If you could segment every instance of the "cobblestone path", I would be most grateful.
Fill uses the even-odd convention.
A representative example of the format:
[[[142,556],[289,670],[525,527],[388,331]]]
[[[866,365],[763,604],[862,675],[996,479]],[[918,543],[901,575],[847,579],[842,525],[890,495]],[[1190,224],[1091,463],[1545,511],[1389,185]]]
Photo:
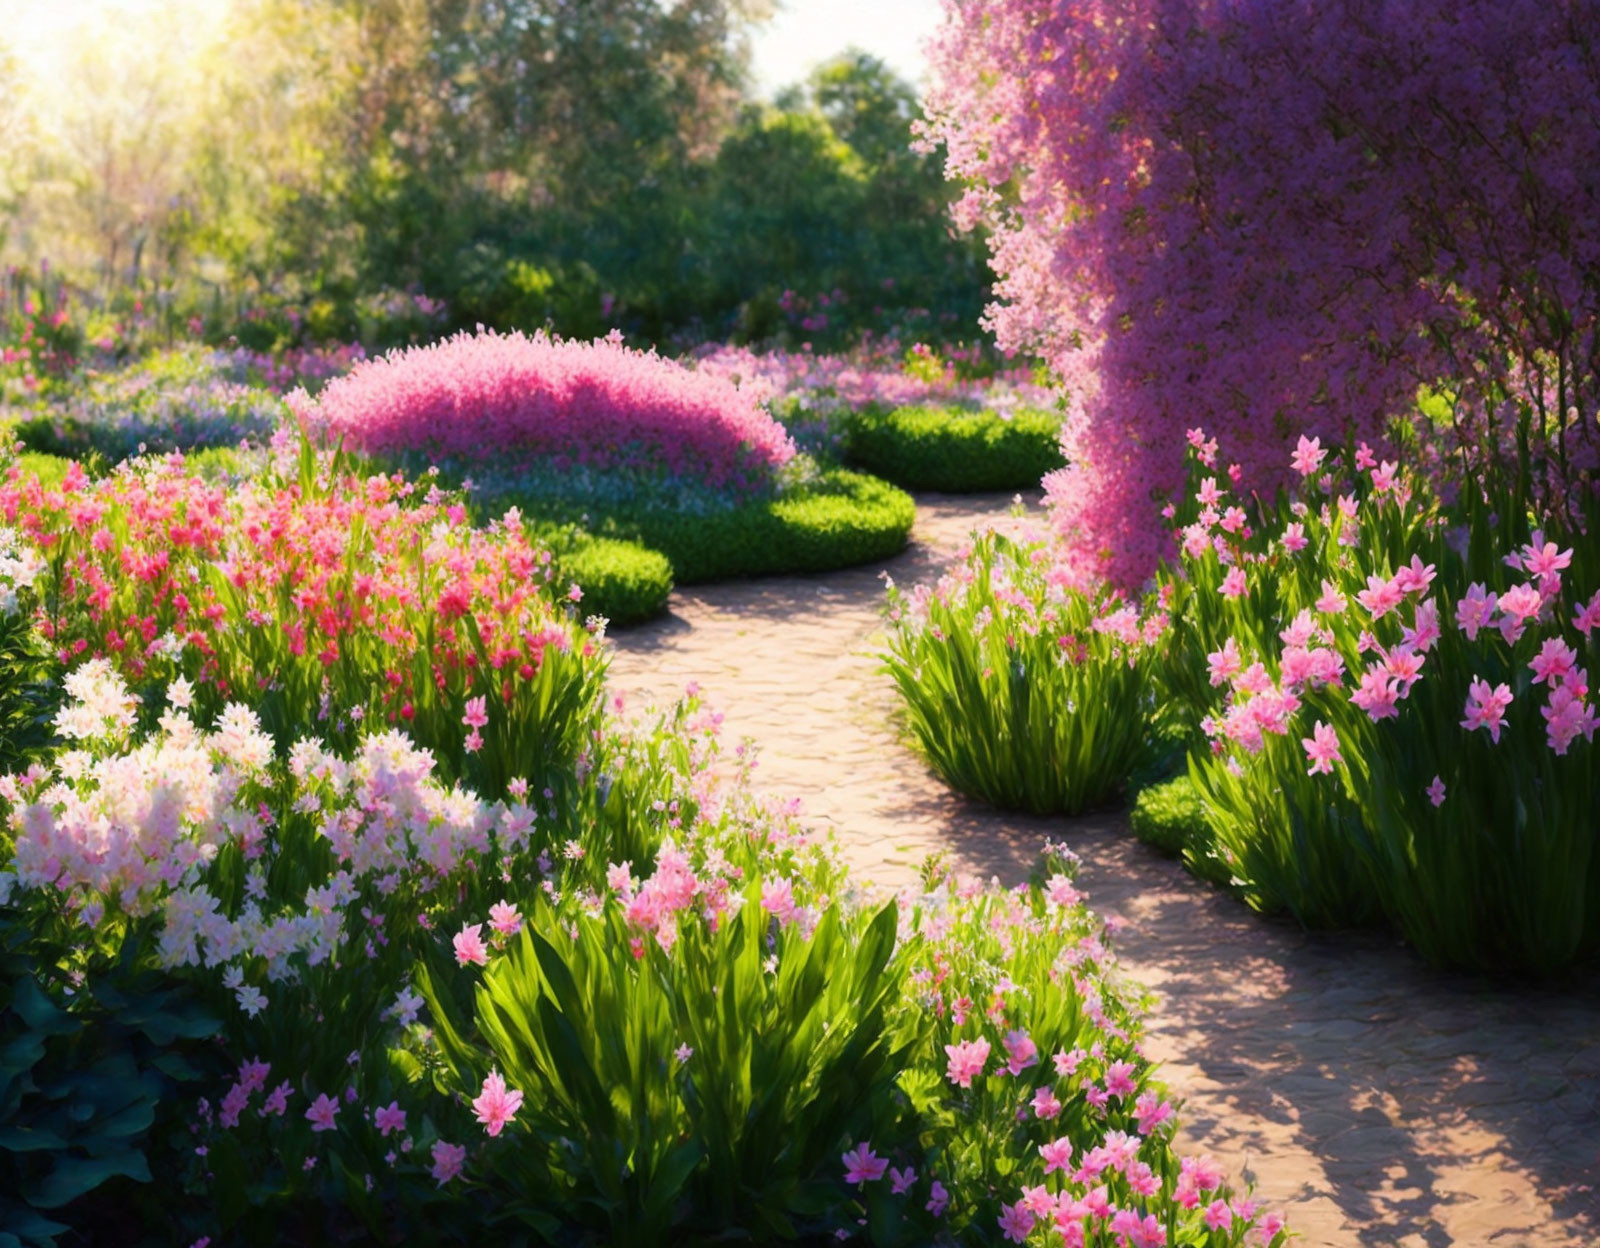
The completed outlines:
[[[1132,839],[1120,813],[1072,821],[1000,814],[954,795],[905,748],[894,728],[895,695],[872,654],[880,640],[881,570],[906,585],[936,573],[975,525],[1004,519],[1010,498],[923,496],[911,548],[885,565],[814,577],[773,578],[678,591],[666,619],[616,634],[611,684],[635,706],[672,699],[692,679],[724,714],[727,740],[750,736],[760,747],[759,783],[798,798],[812,823],[831,828],[858,876],[892,889],[911,881],[923,856],[944,849],[965,869],[1017,882],[1047,835],[1068,841],[1084,858],[1082,881],[1096,910],[1127,920],[1116,941],[1125,975],[1158,995],[1147,1024],[1147,1049],[1184,1103],[1183,1148],[1214,1153],[1271,1207],[1283,1207],[1305,1245],[1592,1248],[1600,1242],[1600,975],[1554,992],[1431,973],[1404,948],[1378,935],[1314,935],[1256,915]]]

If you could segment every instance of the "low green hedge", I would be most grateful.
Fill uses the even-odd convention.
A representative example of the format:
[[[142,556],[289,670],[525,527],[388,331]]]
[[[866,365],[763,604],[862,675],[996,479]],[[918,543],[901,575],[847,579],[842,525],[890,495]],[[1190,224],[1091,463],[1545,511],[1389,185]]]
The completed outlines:
[[[1061,414],[1026,408],[1006,417],[996,411],[972,411],[942,407],[903,407],[894,409],[868,408],[847,421],[843,450],[845,461],[909,489],[954,492],[979,492],[1023,489],[1037,486],[1045,474],[1064,465],[1059,445]]]
[[[897,553],[906,545],[916,510],[912,498],[902,490],[869,475],[836,468],[820,469],[812,480],[777,498],[761,499],[723,511],[692,513],[661,507],[605,507],[597,503],[548,499],[507,490],[494,498],[491,511],[516,505],[527,515],[557,523],[575,524],[599,536],[639,544],[666,555],[676,584],[704,583],[737,577],[826,571],[860,564]]]
[[[665,555],[634,542],[586,535],[576,535],[565,544],[554,544],[558,586],[574,581],[583,592],[579,614],[604,616],[614,625],[623,626],[648,620],[664,611],[673,585],[673,568]]]
[[[1181,775],[1143,789],[1138,794],[1129,816],[1132,831],[1137,838],[1167,855],[1181,858],[1193,873],[1214,883],[1227,885],[1232,875],[1231,869],[1217,856],[1214,836],[1198,792],[1188,774]]]

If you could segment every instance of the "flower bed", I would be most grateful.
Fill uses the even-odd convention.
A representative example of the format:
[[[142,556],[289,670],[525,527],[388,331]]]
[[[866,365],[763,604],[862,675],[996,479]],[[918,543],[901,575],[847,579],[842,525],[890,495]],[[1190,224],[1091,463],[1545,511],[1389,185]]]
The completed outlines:
[[[1281,1222],[1228,1191],[1215,1164],[1175,1154],[1173,1110],[1138,1048],[1138,1017],[1116,993],[1105,937],[1074,886],[1071,855],[1052,847],[1035,882],[1011,892],[931,873],[921,895],[865,906],[830,850],[748,785],[749,753],[722,758],[713,717],[688,698],[656,721],[629,725],[560,698],[597,680],[602,662],[553,609],[535,574],[542,561],[514,523],[472,532],[448,498],[409,499],[394,477],[354,478],[308,454],[232,494],[149,460],[95,483],[73,468],[55,488],[9,473],[0,502],[17,535],[0,576],[50,633],[66,696],[51,718],[55,739],[0,785],[0,941],[6,1070],[21,1082],[0,1141],[0,1215],[34,1239],[149,1232],[188,1241],[374,1239],[469,1242],[488,1234],[651,1244],[724,1236],[857,1238],[864,1242],[1282,1243]],[[533,625],[548,630],[533,679],[506,652]]]

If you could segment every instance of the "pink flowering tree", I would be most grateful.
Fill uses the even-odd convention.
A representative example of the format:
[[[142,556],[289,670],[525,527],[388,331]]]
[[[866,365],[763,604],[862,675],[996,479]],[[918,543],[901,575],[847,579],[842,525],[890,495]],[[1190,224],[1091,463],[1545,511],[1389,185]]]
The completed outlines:
[[[1150,513],[1182,483],[1182,429],[1200,423],[1222,435],[1258,489],[1281,483],[1294,435],[1380,440],[1392,419],[1412,412],[1420,384],[1440,391],[1431,452],[1466,458],[1520,420],[1554,477],[1576,477],[1596,464],[1600,345],[1600,189],[1580,172],[1600,165],[1600,8],[1590,0],[1433,0],[1401,6],[1330,0],[1289,7],[1263,0],[1226,5],[1212,0],[947,0],[945,26],[933,45],[928,138],[945,146],[949,173],[967,184],[957,222],[990,227],[998,299],[988,319],[1003,347],[1043,353],[1074,397],[1064,439],[1070,467],[1047,480],[1051,504],[1077,571],[1137,583],[1166,548]]]

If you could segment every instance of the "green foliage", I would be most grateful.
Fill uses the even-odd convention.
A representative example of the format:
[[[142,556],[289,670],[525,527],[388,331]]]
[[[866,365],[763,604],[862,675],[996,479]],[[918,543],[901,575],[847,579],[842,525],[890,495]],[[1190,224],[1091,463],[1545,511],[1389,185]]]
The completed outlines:
[[[906,407],[889,410],[869,408],[848,422],[845,446],[846,461],[909,489],[960,492],[1002,491],[1037,487],[1045,474],[1064,465],[1059,446],[1061,419],[1059,413],[1023,409],[1012,414],[933,407]]]
[[[51,1245],[60,1234],[93,1232],[83,1219],[96,1215],[82,1200],[119,1181],[152,1182],[149,1156],[158,1119],[183,1083],[192,1083],[201,1073],[189,1060],[220,1027],[184,990],[138,967],[135,939],[109,964],[98,958],[71,989],[62,964],[83,961],[70,953],[61,921],[45,919],[38,910],[7,913],[0,921],[0,1245]]]
[[[492,1067],[526,1095],[514,1138],[486,1153],[512,1217],[538,1232],[560,1224],[583,1226],[615,1243],[662,1244],[741,1227],[763,1239],[791,1238],[815,1219],[837,1192],[837,1156],[888,1107],[909,1037],[890,1028],[888,1014],[900,991],[900,972],[889,969],[896,928],[893,904],[868,917],[827,910],[809,937],[763,911],[759,885],[751,885],[737,914],[714,929],[691,923],[669,953],[651,942],[638,960],[626,954],[631,934],[617,903],[570,926],[541,904],[511,949],[492,964],[477,991],[471,1033],[429,976],[421,980],[449,1070],[441,1086],[472,1095]]]
[[[580,609],[584,615],[601,615],[618,627],[638,623],[664,612],[673,585],[672,566],[665,556],[634,542],[583,535],[570,538],[566,544],[553,544],[557,588],[570,580],[582,590]]]
[[[681,510],[663,504],[531,495],[509,489],[496,494],[494,509],[516,504],[527,514],[566,524],[576,523],[598,535],[642,545],[667,556],[676,584],[695,584],[738,577],[828,571],[891,556],[906,546],[916,507],[908,494],[874,477],[840,469],[822,469],[807,480],[790,485],[775,496],[707,510]]]
[[[1036,560],[1042,547],[987,533],[977,539],[966,565],[928,596],[923,610],[891,586],[888,612],[893,625],[885,664],[903,699],[910,731],[938,773],[956,788],[1007,809],[1074,814],[1114,798],[1143,754],[1153,708],[1136,618],[1124,637],[1096,623],[1107,618],[1119,603],[1053,587]]]

